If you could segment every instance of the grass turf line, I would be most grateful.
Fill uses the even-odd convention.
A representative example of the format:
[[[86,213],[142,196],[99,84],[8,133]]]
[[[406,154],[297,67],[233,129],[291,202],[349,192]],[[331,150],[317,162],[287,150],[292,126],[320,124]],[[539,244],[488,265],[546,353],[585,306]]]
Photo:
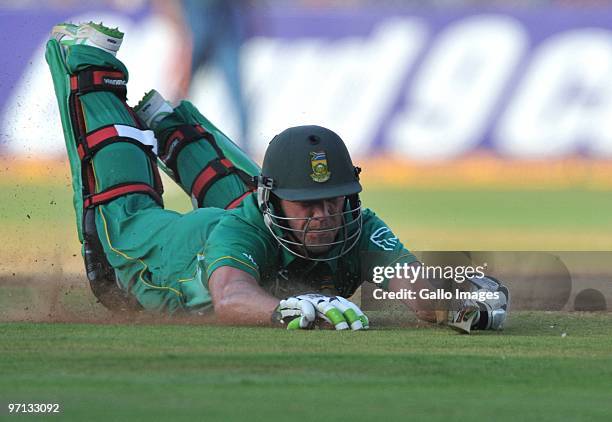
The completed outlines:
[[[464,336],[440,328],[386,329],[358,333],[325,331],[295,332],[267,329],[164,325],[1,324],[0,396],[5,401],[60,401],[66,418],[94,420],[124,418],[143,420],[154,418],[240,419],[267,420],[289,414],[292,420],[312,420],[325,415],[326,420],[363,420],[383,417],[422,420],[446,420],[450,417],[507,420],[605,420],[612,412],[609,381],[612,377],[612,314],[569,314],[535,312],[513,314],[506,332]]]

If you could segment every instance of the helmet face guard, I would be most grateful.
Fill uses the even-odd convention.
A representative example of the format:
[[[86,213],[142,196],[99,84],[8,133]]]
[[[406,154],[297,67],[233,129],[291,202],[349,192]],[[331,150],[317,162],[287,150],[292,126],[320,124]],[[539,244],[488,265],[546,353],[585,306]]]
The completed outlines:
[[[334,260],[344,255],[354,248],[359,241],[362,229],[361,204],[356,194],[346,198],[343,207],[343,211],[323,217],[288,217],[276,214],[274,210],[270,205],[270,189],[260,185],[258,189],[258,199],[265,223],[272,235],[282,247],[295,256],[312,261],[329,261]],[[327,233],[338,231],[335,241],[319,243],[307,243],[306,239],[309,234]],[[313,221],[320,221],[334,218],[341,216],[341,222],[338,226],[322,229],[311,229],[310,226]],[[324,248],[332,251],[338,245],[342,245],[335,254],[328,254],[323,258],[309,252],[309,248]],[[297,221],[304,222],[303,229],[295,229],[290,227],[290,221]],[[282,235],[277,235],[278,230]]]

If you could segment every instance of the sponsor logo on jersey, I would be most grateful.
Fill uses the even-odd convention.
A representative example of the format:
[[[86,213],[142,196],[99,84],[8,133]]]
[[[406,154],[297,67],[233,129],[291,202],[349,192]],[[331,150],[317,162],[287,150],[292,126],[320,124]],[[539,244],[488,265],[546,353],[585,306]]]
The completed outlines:
[[[243,256],[248,259],[251,263],[257,267],[257,265],[252,256],[252,255],[246,253],[242,253]]]
[[[388,227],[381,227],[374,231],[370,237],[370,241],[377,246],[386,251],[392,251],[397,246],[398,240],[391,231]]]

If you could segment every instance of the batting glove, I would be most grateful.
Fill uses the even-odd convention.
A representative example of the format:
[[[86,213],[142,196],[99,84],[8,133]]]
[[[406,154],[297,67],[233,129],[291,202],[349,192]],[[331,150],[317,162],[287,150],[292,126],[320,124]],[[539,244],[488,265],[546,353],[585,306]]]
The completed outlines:
[[[473,278],[469,280],[477,287],[477,292],[498,292],[498,299],[486,299],[482,301],[476,301],[480,309],[479,318],[475,322],[472,328],[482,330],[502,330],[507,317],[508,308],[510,300],[510,293],[507,287],[502,284],[499,280],[490,276],[486,276],[479,278]]]
[[[465,300],[458,309],[449,311],[448,316],[448,325],[464,333],[470,333],[471,330],[502,330],[507,316],[507,312],[510,296],[508,288],[495,278],[489,276],[485,276],[480,278],[473,278],[468,280],[472,285],[472,291],[478,293],[497,292],[498,299],[472,300]]]
[[[336,330],[345,330],[350,327],[353,330],[369,329],[369,320],[357,305],[340,296],[329,296],[318,294],[305,294],[296,297],[299,299],[311,302],[314,306],[317,312],[317,316],[322,319],[333,325]]]
[[[449,310],[447,316],[447,324],[452,328],[464,333],[469,334],[479,315],[479,308],[476,302],[471,300],[465,300],[459,310]]]

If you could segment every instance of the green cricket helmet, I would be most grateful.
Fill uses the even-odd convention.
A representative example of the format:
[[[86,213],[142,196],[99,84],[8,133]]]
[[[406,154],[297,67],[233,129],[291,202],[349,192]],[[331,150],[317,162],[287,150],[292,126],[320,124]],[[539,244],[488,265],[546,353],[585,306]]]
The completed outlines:
[[[359,242],[362,226],[361,206],[358,194],[362,189],[359,179],[360,168],[354,166],[348,151],[342,139],[334,132],[321,126],[310,125],[293,127],[285,130],[273,138],[265,153],[261,175],[258,179],[258,203],[264,217],[265,224],[281,246],[293,254],[302,258],[317,261],[326,261],[335,259],[349,252]],[[271,203],[274,198],[292,201],[317,201],[345,196],[345,201],[342,212],[324,217],[296,218],[282,215],[280,208]],[[312,233],[330,232],[338,231],[336,238],[332,243],[306,244],[306,235]],[[340,226],[318,230],[309,228],[311,221],[318,219],[333,218],[342,216]],[[343,245],[336,249],[337,253],[323,257],[310,255],[307,248],[320,247],[333,248],[337,245]],[[302,230],[292,229],[289,225],[289,220],[303,220],[305,224]]]

